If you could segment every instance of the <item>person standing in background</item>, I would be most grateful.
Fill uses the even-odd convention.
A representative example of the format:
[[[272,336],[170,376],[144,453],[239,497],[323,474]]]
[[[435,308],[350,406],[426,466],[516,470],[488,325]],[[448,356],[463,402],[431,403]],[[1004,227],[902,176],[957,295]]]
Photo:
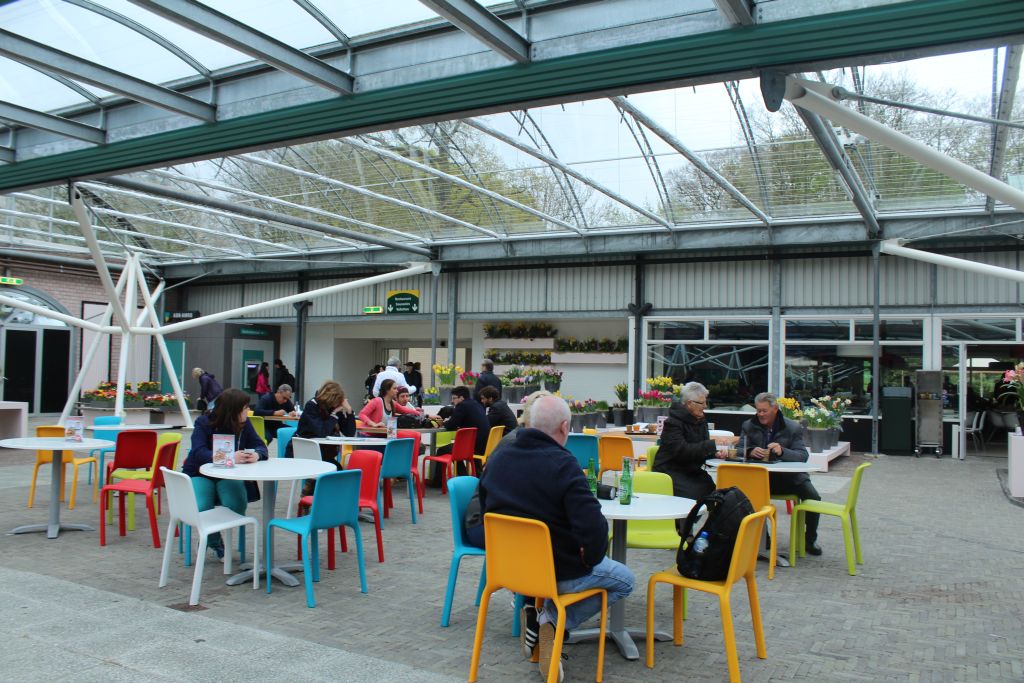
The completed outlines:
[[[270,380],[269,363],[263,362],[257,374],[254,390],[258,397],[261,398],[271,392]]]
[[[213,409],[216,399],[223,391],[223,389],[213,374],[205,371],[201,367],[197,367],[192,370],[192,375],[200,384],[200,390],[196,405],[197,409],[204,411]]]

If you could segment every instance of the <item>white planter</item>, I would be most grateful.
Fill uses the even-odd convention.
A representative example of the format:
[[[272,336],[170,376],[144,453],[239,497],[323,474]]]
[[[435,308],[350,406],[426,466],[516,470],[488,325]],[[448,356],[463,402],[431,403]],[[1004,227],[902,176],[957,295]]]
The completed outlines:
[[[551,359],[552,364],[603,364],[624,365],[628,364],[628,353],[585,353],[573,352],[565,353],[553,352]]]
[[[1013,497],[1024,498],[1024,436],[1019,436],[1011,433],[1008,438],[1009,443],[1008,450],[1008,481],[1010,493]]]
[[[531,339],[521,338],[485,338],[483,341],[484,348],[522,350],[548,350],[554,348],[554,338],[535,338]]]

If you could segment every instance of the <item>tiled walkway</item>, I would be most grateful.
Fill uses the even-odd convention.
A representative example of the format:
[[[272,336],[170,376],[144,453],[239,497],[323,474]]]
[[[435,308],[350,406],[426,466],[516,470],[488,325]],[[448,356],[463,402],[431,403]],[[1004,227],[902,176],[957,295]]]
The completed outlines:
[[[201,611],[183,612],[168,607],[186,602],[191,574],[176,555],[168,588],[156,588],[160,558],[143,526],[121,539],[112,526],[107,548],[99,548],[96,532],[66,532],[53,542],[38,534],[0,537],[0,621],[3,631],[0,665],[3,680],[238,680],[437,681],[466,679],[476,613],[472,603],[480,561],[465,560],[450,628],[438,627],[451,546],[448,500],[430,489],[419,525],[410,524],[407,501],[402,498],[384,530],[386,562],[378,565],[372,529],[364,525],[369,593],[360,595],[352,557],[341,555],[337,571],[323,570],[315,609],[307,609],[302,590],[276,587],[273,593],[223,585],[219,564],[207,564]],[[825,518],[819,535],[826,555],[801,561],[796,569],[778,569],[774,582],[759,574],[769,659],[756,659],[745,592],[737,587],[733,599],[742,675],[746,681],[1024,680],[1024,509],[1010,504],[1001,493],[995,472],[1006,460],[976,457],[967,461],[882,457],[866,472],[859,510],[866,563],[853,578],[846,574],[838,520]],[[705,597],[692,594],[684,647],[658,643],[656,669],[625,661],[610,647],[606,656],[605,681],[722,681],[726,670],[717,605]],[[511,614],[506,593],[494,599],[482,661],[481,681],[540,681],[536,670],[519,656],[518,643],[510,637]],[[0,450],[0,530],[46,519],[46,494],[33,510],[25,509],[31,455]],[[627,608],[627,622],[641,626],[647,575],[672,564],[671,552],[630,550],[629,562],[641,581]],[[854,466],[862,456],[837,460],[829,474],[814,475],[826,500],[843,501]],[[596,645],[568,645],[570,681],[593,681]],[[63,511],[64,520],[96,524],[99,512],[83,488],[76,511]],[[657,622],[664,629],[671,623],[668,590],[659,599]],[[294,552],[294,541],[280,533],[279,557]],[[782,508],[780,550],[788,545],[788,518]]]

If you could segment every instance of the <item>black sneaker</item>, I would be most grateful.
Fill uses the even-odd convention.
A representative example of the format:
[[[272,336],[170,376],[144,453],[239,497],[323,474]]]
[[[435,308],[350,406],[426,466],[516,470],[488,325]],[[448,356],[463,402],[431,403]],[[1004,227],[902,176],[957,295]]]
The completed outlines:
[[[208,545],[209,549],[215,553],[216,557],[219,561],[223,561],[225,553],[225,549],[222,541],[216,544],[212,544],[212,543]]]
[[[544,680],[547,680],[550,667],[555,635],[554,625],[548,622],[539,626],[539,670]],[[558,683],[562,683],[565,677],[563,662],[559,661]],[[560,659],[567,659],[564,655]]]
[[[520,639],[520,643],[523,655],[528,659],[532,660],[538,643],[539,631],[539,626],[537,608],[531,605],[527,605],[522,608],[520,622],[521,626]]]
[[[805,546],[806,554],[814,556],[821,556],[823,551],[819,544],[815,541],[807,541]]]

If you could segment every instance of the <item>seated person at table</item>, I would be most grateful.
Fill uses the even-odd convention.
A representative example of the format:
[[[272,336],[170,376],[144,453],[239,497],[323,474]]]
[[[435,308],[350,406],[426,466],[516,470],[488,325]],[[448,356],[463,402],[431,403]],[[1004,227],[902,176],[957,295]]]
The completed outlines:
[[[182,468],[183,472],[191,477],[199,511],[211,510],[218,503],[240,514],[245,514],[249,499],[258,500],[259,492],[254,482],[206,477],[199,472],[201,466],[213,462],[213,434],[233,434],[236,448],[234,455],[235,463],[243,464],[268,459],[268,449],[248,419],[249,395],[240,389],[228,388],[218,395],[216,405],[210,413],[199,416],[195,421],[191,439],[191,448]],[[208,546],[220,560],[224,555],[224,545],[220,532],[209,535]]]
[[[558,592],[564,593],[596,588],[607,588],[609,605],[629,595],[636,579],[628,567],[607,557],[609,531],[599,503],[590,492],[585,475],[573,455],[564,448],[569,432],[570,411],[564,400],[553,395],[535,399],[527,426],[519,430],[514,443],[492,453],[479,483],[479,497],[482,511],[529,518],[543,521],[550,530]],[[531,633],[536,623],[539,636],[540,670],[546,677],[550,660],[557,613],[551,601],[546,601],[535,623],[531,608],[524,608],[524,655],[529,655],[538,638]],[[566,635],[600,610],[600,597],[594,597],[566,607]]]
[[[484,408],[480,403],[470,398],[470,390],[464,386],[459,386],[452,389],[452,415],[441,424],[445,430],[454,431],[463,428],[475,427],[477,429],[474,450],[474,454],[481,454],[485,452],[490,426]],[[441,468],[434,463],[430,464],[434,466],[430,483],[431,487],[440,487],[442,474]],[[455,441],[436,450],[438,455],[450,454]],[[464,465],[460,462],[457,466],[458,474],[465,474]]]
[[[387,426],[387,420],[391,417],[400,414],[416,415],[420,414],[414,407],[401,404],[396,400],[400,389],[404,389],[408,396],[408,389],[398,384],[393,379],[385,379],[380,385],[379,396],[368,401],[359,414],[358,418],[364,426],[381,428]]]
[[[786,418],[780,413],[776,395],[764,391],[755,397],[756,419],[747,419],[741,427],[741,443],[751,461],[779,460],[793,462],[807,462],[809,454],[802,439],[802,426]],[[779,473],[771,472],[769,478],[771,495],[795,494],[802,500],[821,500],[807,473]],[[820,514],[807,512],[805,516],[806,553],[813,555],[821,555],[822,551],[816,540]]]
[[[487,386],[482,389],[479,394],[479,401],[487,410],[487,416],[490,427],[501,426],[505,428],[503,433],[507,433],[518,427],[518,422],[514,414],[506,401],[502,400],[498,391],[493,386]]]
[[[287,384],[281,384],[275,392],[266,394],[259,399],[253,411],[256,416],[286,416],[295,417],[295,408],[292,398],[292,387]],[[281,421],[267,420],[264,424],[264,432],[268,443],[275,438],[278,430],[284,425]]]
[[[339,383],[328,379],[318,390],[314,398],[307,401],[299,420],[295,436],[308,439],[323,438],[334,435],[355,436],[356,431],[354,413]],[[322,461],[334,463],[340,470],[340,466],[336,461],[339,447],[331,444],[320,444]],[[285,457],[294,457],[292,443],[288,442]],[[308,481],[303,495],[311,495],[312,487]]]
[[[705,460],[716,457],[716,443],[710,438],[708,425],[704,414],[708,391],[701,383],[689,382],[682,387],[681,402],[672,404],[669,416],[664,425],[659,447],[654,460],[652,471],[670,474],[673,482],[674,495],[698,500],[715,489],[714,481],[704,469]]]

